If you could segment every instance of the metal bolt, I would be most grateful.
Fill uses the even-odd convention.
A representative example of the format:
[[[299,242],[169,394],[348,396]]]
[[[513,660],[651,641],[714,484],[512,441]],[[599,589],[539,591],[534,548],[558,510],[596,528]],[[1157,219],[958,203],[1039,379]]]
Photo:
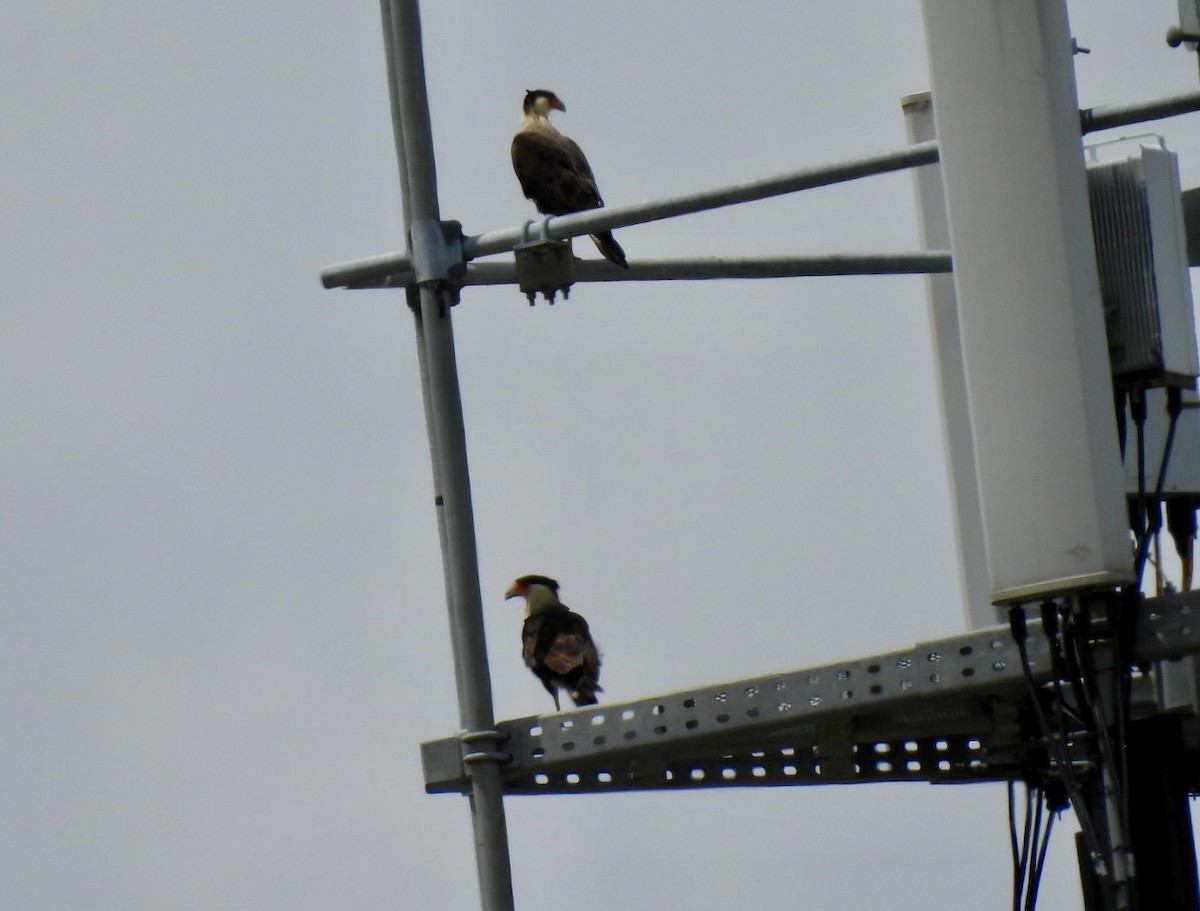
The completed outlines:
[[[1173,48],[1178,47],[1183,41],[1196,42],[1200,42],[1200,33],[1190,32],[1186,32],[1177,26],[1173,26],[1167,29],[1165,38],[1168,45]]]

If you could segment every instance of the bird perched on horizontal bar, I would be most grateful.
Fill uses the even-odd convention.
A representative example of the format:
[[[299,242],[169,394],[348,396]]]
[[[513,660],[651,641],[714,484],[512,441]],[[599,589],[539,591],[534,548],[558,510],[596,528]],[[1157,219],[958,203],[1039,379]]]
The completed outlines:
[[[598,208],[604,206],[591,167],[579,145],[560,132],[549,120],[550,109],[565,112],[565,105],[553,92],[539,89],[527,91],[524,101],[520,127],[512,142],[511,152],[514,169],[525,196],[533,201],[539,212],[549,215],[561,215]],[[607,260],[624,268],[629,268],[625,254],[610,230],[590,235],[598,249]]]
[[[506,600],[518,596],[525,597],[526,607],[522,636],[522,653],[524,661],[552,696],[556,710],[561,710],[558,690],[565,687],[578,707],[597,703],[596,692],[601,691],[598,681],[601,661],[586,620],[559,601],[557,581],[542,575],[525,575],[515,580],[506,593]]]

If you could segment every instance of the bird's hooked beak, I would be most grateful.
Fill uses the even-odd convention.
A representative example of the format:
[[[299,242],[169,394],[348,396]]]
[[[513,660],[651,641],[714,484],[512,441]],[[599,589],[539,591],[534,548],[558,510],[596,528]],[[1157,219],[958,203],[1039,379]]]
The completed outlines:
[[[549,97],[548,102],[550,107],[558,110],[564,113],[567,111],[565,105],[556,95]]]
[[[526,589],[523,583],[517,582],[513,582],[511,586],[505,591],[505,600],[506,600],[519,596],[524,596],[526,593]]]

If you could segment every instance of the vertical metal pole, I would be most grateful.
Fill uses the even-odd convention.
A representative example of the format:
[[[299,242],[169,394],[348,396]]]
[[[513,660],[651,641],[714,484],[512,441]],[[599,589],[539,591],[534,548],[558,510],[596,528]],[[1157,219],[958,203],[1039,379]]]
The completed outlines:
[[[1163,715],[1131,723],[1129,742],[1130,833],[1136,856],[1139,909],[1168,908],[1190,911],[1200,910],[1200,891],[1190,806],[1188,762],[1185,758],[1182,719],[1178,716]]]
[[[494,728],[464,427],[450,315],[455,291],[435,276],[421,283],[415,313],[428,427],[430,431],[436,509],[438,513],[461,722],[466,732],[477,735],[465,749],[485,755],[496,750],[479,750],[479,737]],[[425,228],[440,221],[433,149],[425,81],[418,0],[382,0],[385,34],[393,73],[389,74],[406,206],[406,233],[412,231],[415,260],[437,259],[423,248],[434,235],[429,230],[413,231],[414,226]],[[471,808],[481,900],[483,911],[512,911],[514,903],[499,763],[494,759],[469,763]]]
[[[925,279],[942,416],[943,434],[951,483],[964,609],[969,628],[976,629],[994,625],[1000,620],[991,603],[984,531],[980,503],[957,303],[952,274],[928,275]],[[940,165],[932,164],[913,169],[922,246],[928,250],[946,250],[951,244]],[[902,104],[910,145],[936,139],[931,97],[928,91],[903,97]]]
[[[389,0],[382,0],[381,7],[390,103],[396,155],[399,167],[405,252],[411,254],[412,247],[410,233],[412,223],[403,123],[400,114],[397,69],[395,62],[392,19]],[[421,316],[419,291],[413,285],[405,288],[408,305],[413,316],[419,372],[435,490],[441,491],[441,484],[438,471],[438,450],[431,398],[428,364],[425,346],[423,322]],[[443,510],[437,509],[436,516],[441,551],[446,551],[447,541]],[[448,563],[443,561],[444,588],[448,606],[451,587]]]

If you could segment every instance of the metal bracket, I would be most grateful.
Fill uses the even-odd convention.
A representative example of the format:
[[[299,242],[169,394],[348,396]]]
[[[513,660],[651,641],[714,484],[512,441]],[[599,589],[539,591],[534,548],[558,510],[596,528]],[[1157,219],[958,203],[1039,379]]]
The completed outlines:
[[[509,734],[493,729],[462,733],[458,740],[463,746],[462,762],[466,765],[480,762],[493,761],[504,763],[511,761],[513,757],[510,753],[494,750],[481,750],[472,748],[473,744],[483,742],[490,745],[503,742],[509,739]]]
[[[466,277],[466,263],[463,252],[463,238],[461,222],[455,221],[443,221],[426,220],[414,222],[411,226],[412,258],[416,284],[445,282],[457,285]]]
[[[491,729],[460,733],[452,739],[421,744],[422,761],[427,791],[432,793],[456,790],[466,794],[470,789],[470,766],[484,762],[511,763],[514,757],[511,753],[486,747],[503,743],[511,738],[510,731]],[[481,743],[487,745],[482,750],[475,747]]]
[[[569,290],[574,281],[574,258],[569,240],[555,240],[547,237],[547,228],[550,215],[541,220],[536,239],[517,245],[514,249],[517,281],[520,289],[527,297],[532,307],[535,303],[537,293],[541,292],[548,302],[553,306],[557,292],[561,291],[565,300],[569,297]],[[524,234],[528,237],[534,222],[526,222]]]

